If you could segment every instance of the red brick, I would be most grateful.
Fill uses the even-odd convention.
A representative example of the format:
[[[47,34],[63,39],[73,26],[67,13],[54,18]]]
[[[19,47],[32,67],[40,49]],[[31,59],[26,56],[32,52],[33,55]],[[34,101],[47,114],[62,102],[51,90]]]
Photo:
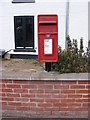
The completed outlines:
[[[90,90],[88,89],[90,89],[90,85],[86,85],[86,89]]]
[[[78,84],[84,84],[84,85],[89,83],[87,82],[89,81],[78,81]]]
[[[30,102],[36,103],[34,102],[44,102],[44,99],[36,98],[38,99],[32,99],[31,97]]]
[[[30,107],[27,107],[23,106],[25,107],[20,106],[22,107],[17,106],[16,109],[17,110],[27,111],[30,110]]]
[[[2,89],[2,92],[12,92],[12,89],[10,89],[4,88],[6,89]]]
[[[62,81],[63,86],[64,84],[67,85],[65,84],[69,85],[73,84],[77,84],[77,81],[70,81],[66,80],[68,81]]]
[[[22,101],[21,106],[25,106],[34,107],[36,106],[36,103],[32,103],[28,102],[30,103],[23,102]]]
[[[72,111],[76,109],[74,108],[70,108],[64,107],[60,107],[60,111]]]
[[[31,98],[35,98],[35,94],[33,93],[29,94],[31,93],[27,94],[29,93],[24,94],[26,93],[21,93],[21,97],[26,97]]]
[[[0,97],[0,101],[2,101],[2,97]]]
[[[14,99],[13,98],[3,97],[2,96],[2,101],[13,101]]]
[[[44,90],[29,90],[29,93],[44,93]]]
[[[2,107],[3,106],[7,105],[7,101],[3,102],[0,102],[1,105],[2,103]]]
[[[88,94],[88,90],[76,90],[76,93],[87,94]]]
[[[45,90],[45,93],[56,94],[60,93],[60,90]]]
[[[45,107],[45,111],[59,111],[60,108],[58,107]]]
[[[78,98],[82,98],[82,95],[79,95],[75,94],[77,95],[73,94],[75,95],[71,94],[67,96],[69,97],[67,98],[76,98],[74,99]]]
[[[15,98],[15,101],[27,102],[29,101],[28,98]]]
[[[83,107],[86,108],[90,107],[89,106],[88,103],[83,103]]]
[[[75,93],[75,90],[61,90],[61,93],[66,94],[70,94]]]
[[[90,89],[87,90],[89,95],[90,95]]]
[[[64,99],[69,97],[67,96],[69,95],[61,94],[54,94],[53,93],[52,98],[62,99],[63,97]]]
[[[22,85],[22,88],[30,89],[34,89],[37,90],[37,85],[32,85],[34,84],[30,85],[26,84],[27,85]]]
[[[2,80],[2,83],[12,83],[13,80]]]
[[[3,88],[5,88],[5,84],[2,84],[1,82],[0,87],[1,88],[5,89]]]
[[[76,102],[88,102],[88,99],[76,99]]]
[[[28,102],[29,100],[30,99],[23,97],[25,98],[21,98],[22,102]]]
[[[73,102],[74,104],[75,100],[76,99],[61,99],[61,103],[72,103]]]
[[[68,108],[75,107],[81,107],[81,103],[67,103],[68,107]]]
[[[49,84],[45,85],[38,85],[38,89],[47,89],[45,90],[49,89],[53,89],[53,85],[47,85]]]
[[[45,102],[50,103],[59,103],[61,101],[58,99],[53,99],[55,98],[51,99],[45,99]]]
[[[16,99],[15,97],[15,102],[20,101],[18,102],[22,101],[22,98],[18,97]]]
[[[71,85],[70,88],[73,89],[85,89],[85,85]]]
[[[20,94],[18,93],[6,93],[7,97],[20,97]]]
[[[20,107],[18,106],[21,106],[21,102],[8,102],[8,105]]]
[[[24,89],[14,89],[14,92],[17,93],[28,93],[28,90]]]
[[[35,95],[39,98],[51,98],[52,97],[51,94],[38,93]]]
[[[59,106],[62,107],[68,107],[68,104],[67,106],[68,103],[60,103]]]
[[[62,104],[59,102],[54,102],[56,103],[52,103],[53,107],[58,107]]]
[[[83,98],[87,98],[88,100],[89,96],[87,95],[83,95]]]
[[[1,97],[5,96],[5,93],[0,93],[0,97]]]
[[[69,89],[69,85],[56,85],[55,84],[54,89]]]
[[[52,104],[50,103],[38,103],[38,107],[52,107]]]
[[[7,84],[6,87],[9,88],[21,88],[20,85],[16,84]]]

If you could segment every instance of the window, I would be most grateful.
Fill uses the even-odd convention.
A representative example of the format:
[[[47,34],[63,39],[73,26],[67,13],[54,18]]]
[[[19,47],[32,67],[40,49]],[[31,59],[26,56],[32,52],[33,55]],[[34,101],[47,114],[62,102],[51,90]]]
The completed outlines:
[[[30,48],[34,49],[34,17],[32,16],[15,16],[14,19],[15,33],[15,48],[18,49],[26,49]]]

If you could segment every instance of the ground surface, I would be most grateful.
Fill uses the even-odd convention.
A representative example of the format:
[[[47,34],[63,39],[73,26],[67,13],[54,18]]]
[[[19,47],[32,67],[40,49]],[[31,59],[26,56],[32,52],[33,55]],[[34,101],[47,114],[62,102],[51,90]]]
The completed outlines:
[[[75,80],[78,79],[82,79],[80,80],[84,79],[82,80],[88,79],[88,73],[83,73],[75,74],[77,73],[65,74],[59,74],[59,73],[54,71],[48,72],[47,72],[43,69],[45,69],[45,67],[44,63],[38,63],[38,61],[36,60],[31,60],[15,59],[12,59],[8,60],[0,60],[0,74],[1,78],[6,79],[22,79],[26,80],[24,79],[29,80],[49,80],[47,79],[54,80],[63,80],[72,79],[70,80],[75,79]]]

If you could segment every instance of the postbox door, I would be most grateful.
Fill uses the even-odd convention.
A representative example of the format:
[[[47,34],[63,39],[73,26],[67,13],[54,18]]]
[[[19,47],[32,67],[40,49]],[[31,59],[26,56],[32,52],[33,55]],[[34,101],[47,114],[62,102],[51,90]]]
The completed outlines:
[[[51,62],[56,62],[58,58],[57,55],[58,57],[58,53],[57,49],[58,43],[56,39],[57,39],[57,35],[50,35],[50,36],[48,39],[46,35],[40,35],[39,38],[39,61],[45,62],[45,61],[49,62],[53,61]]]
[[[41,56],[40,55],[40,59],[45,60],[48,58],[49,59],[54,53],[54,46],[53,48],[54,44],[54,41],[52,37],[47,38],[46,35],[40,35],[39,40],[40,40],[39,45],[40,45],[39,49],[40,51],[39,52]]]

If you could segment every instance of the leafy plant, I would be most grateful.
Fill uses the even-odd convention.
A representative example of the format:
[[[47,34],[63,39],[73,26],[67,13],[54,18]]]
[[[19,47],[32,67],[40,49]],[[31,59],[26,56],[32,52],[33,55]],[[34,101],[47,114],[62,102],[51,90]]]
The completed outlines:
[[[63,50],[62,50],[60,46],[59,45],[58,52],[58,62],[56,63],[52,63],[52,68],[57,71],[59,71],[59,73],[75,73],[84,72],[88,72],[88,62],[89,62],[88,59],[88,57],[86,53],[84,53],[83,46],[83,38],[80,39],[80,49],[77,48],[78,44],[76,39],[72,39],[74,40],[72,42],[69,36],[67,38],[67,48]]]

